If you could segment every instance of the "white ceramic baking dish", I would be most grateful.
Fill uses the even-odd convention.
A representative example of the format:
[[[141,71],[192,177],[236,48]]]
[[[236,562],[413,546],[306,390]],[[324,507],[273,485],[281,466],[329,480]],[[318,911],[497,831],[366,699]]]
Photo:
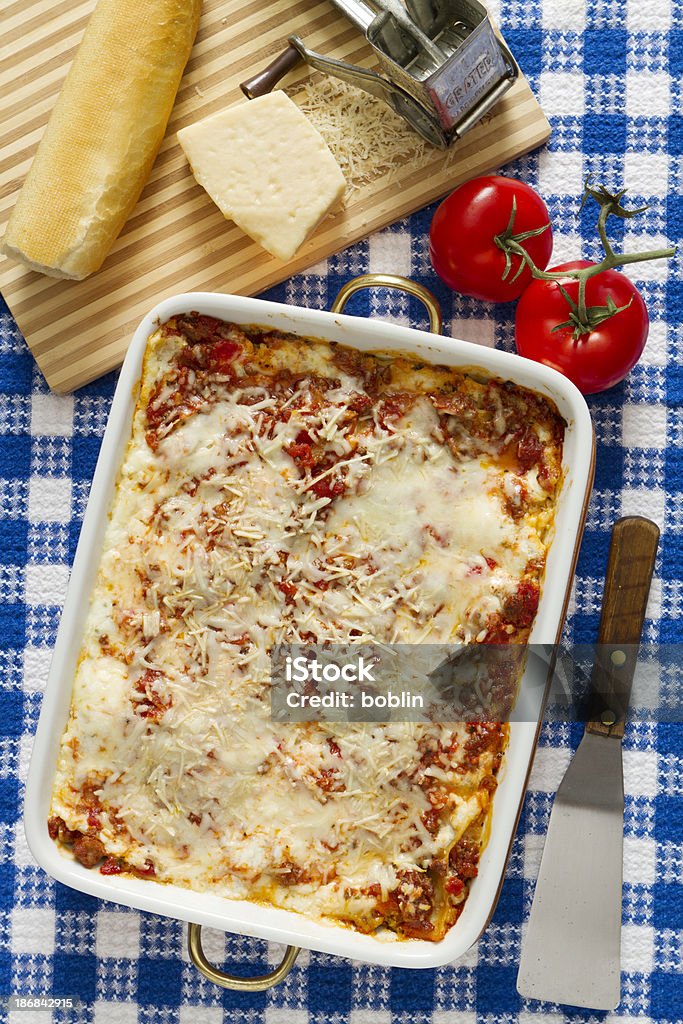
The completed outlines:
[[[197,966],[214,981],[227,987],[265,988],[281,979],[292,964],[300,946],[367,962],[407,968],[429,968],[455,961],[476,941],[493,913],[526,787],[542,715],[543,699],[535,701],[534,720],[512,723],[510,741],[494,802],[490,839],[462,915],[444,939],[434,944],[423,940],[385,941],[338,925],[319,923],[293,912],[120,875],[106,877],[77,863],[49,840],[46,824],[58,750],[69,709],[72,683],[118,466],[128,441],[146,341],[157,325],[175,314],[192,310],[240,323],[253,323],[370,350],[412,353],[427,361],[472,369],[479,373],[511,380],[552,398],[567,423],[564,456],[566,474],[559,501],[545,582],[531,641],[551,645],[559,640],[592,481],[595,444],[590,416],[584,398],[566,378],[546,367],[514,355],[388,323],[225,294],[191,293],[172,297],[158,304],[141,323],[133,337],[118,383],[94,478],[63,612],[36,737],[27,785],[25,820],[27,839],[37,861],[54,879],[99,898],[191,922],[288,944],[291,948],[278,971],[240,986],[238,980],[213,969],[202,956],[199,927],[190,928],[190,950]],[[350,291],[380,283],[420,290],[409,281],[368,274],[344,288],[334,307],[341,308]],[[438,308],[426,292],[433,329],[439,329]]]

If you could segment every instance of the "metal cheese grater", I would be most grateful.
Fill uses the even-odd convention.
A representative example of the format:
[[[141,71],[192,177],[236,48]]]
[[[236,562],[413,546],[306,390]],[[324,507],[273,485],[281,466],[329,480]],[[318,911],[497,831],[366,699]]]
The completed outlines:
[[[371,0],[372,7],[363,0],[333,0],[334,4],[365,36],[377,56],[381,70],[376,72],[309,50],[300,37],[294,35],[288,38],[289,47],[263,71],[241,85],[249,99],[269,92],[286,73],[302,60],[315,69],[343,80],[384,100],[431,144],[444,149],[456,141],[486,113],[510,87],[518,75],[517,65],[509,50],[496,36],[485,9],[477,0],[404,0]]]

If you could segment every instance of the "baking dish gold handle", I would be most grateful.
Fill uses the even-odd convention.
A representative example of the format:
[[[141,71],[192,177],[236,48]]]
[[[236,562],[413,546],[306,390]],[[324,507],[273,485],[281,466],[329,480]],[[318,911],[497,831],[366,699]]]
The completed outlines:
[[[188,948],[190,957],[194,965],[209,981],[224,988],[236,990],[253,992],[266,990],[276,985],[288,975],[300,951],[299,947],[288,945],[281,963],[273,971],[263,975],[248,977],[234,975],[219,969],[210,963],[206,957],[201,942],[201,925],[190,923],[188,927]]]
[[[442,334],[442,316],[438,299],[424,286],[407,278],[398,275],[378,273],[368,273],[354,278],[343,285],[331,306],[331,312],[342,312],[349,298],[358,291],[372,287],[382,287],[391,288],[406,292],[420,300],[426,308],[429,316],[431,333]]]

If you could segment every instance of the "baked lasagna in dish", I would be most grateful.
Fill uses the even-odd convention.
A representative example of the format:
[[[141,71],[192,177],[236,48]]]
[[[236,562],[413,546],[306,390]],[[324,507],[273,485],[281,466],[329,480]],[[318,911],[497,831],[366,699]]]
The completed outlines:
[[[259,901],[389,938],[439,940],[459,917],[483,847],[509,726],[498,722],[277,723],[270,714],[270,651],[276,643],[525,643],[534,620],[562,474],[563,421],[550,400],[515,384],[391,354],[362,354],[354,348],[188,313],[159,326],[148,342],[132,434],[119,474],[74,683],[70,717],[62,740],[48,829],[67,854],[103,874],[127,873],[232,898]]]

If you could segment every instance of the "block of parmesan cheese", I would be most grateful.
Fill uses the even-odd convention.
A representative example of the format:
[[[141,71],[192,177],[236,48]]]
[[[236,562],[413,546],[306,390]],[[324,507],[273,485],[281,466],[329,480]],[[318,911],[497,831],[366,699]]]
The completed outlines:
[[[271,254],[283,260],[289,259],[328,211],[343,195],[346,180],[322,137],[292,100],[283,91],[277,91],[229,108],[181,130],[178,139],[187,157],[196,180],[208,193],[226,218],[230,219]]]

